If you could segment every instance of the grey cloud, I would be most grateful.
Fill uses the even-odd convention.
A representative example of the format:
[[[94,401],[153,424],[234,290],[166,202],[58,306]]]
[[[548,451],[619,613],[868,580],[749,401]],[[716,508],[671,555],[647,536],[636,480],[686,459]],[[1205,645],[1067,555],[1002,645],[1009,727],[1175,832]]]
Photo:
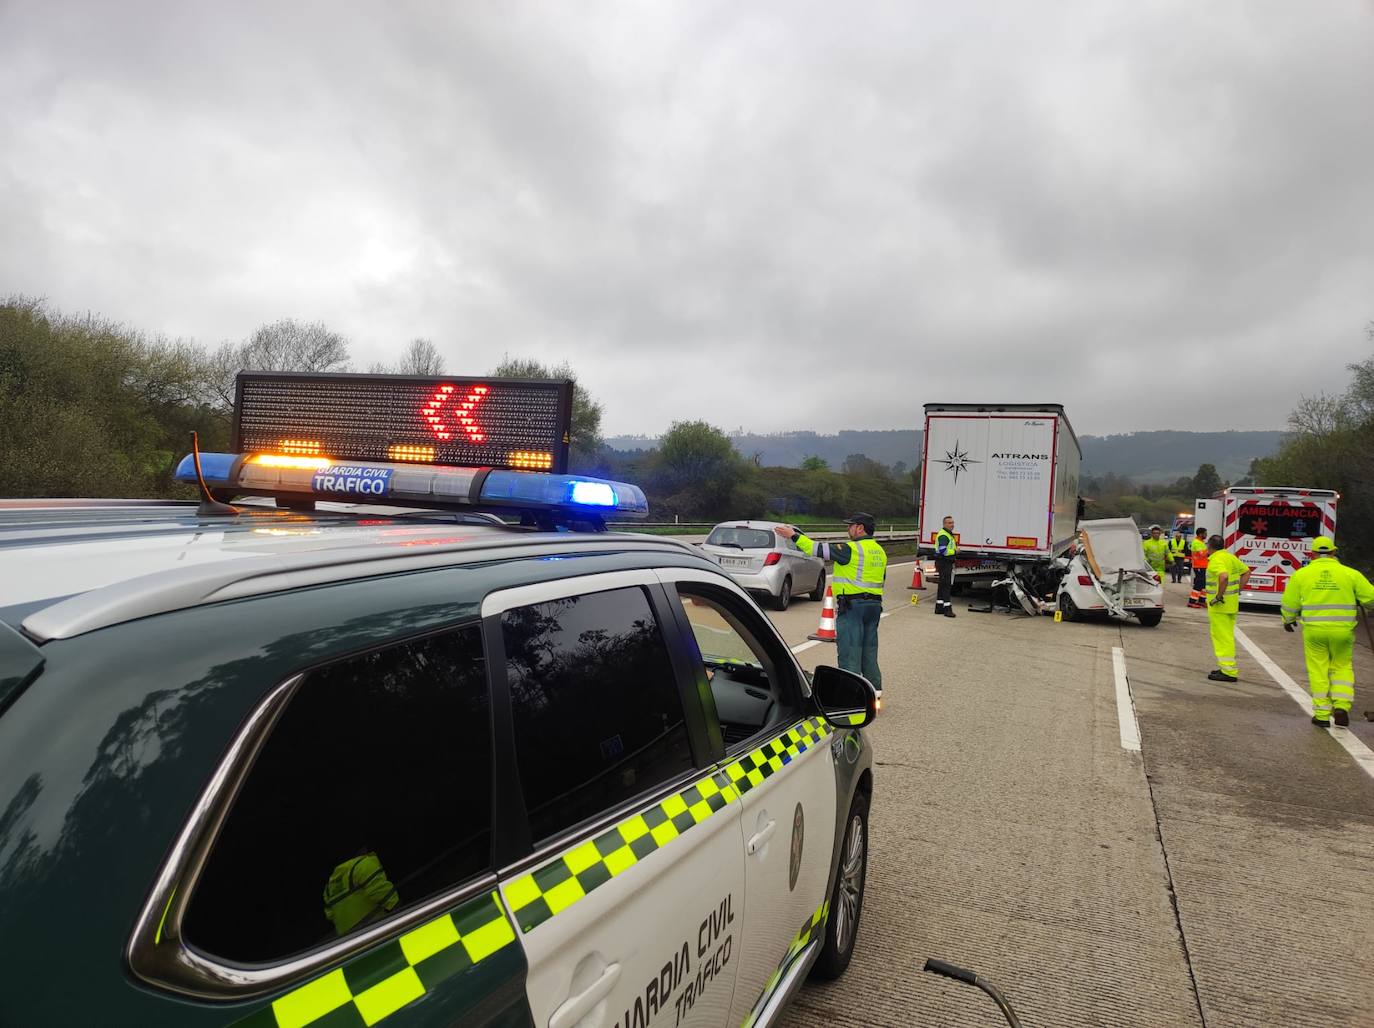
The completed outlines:
[[[700,417],[759,430],[913,427],[925,400],[1061,399],[1080,429],[1278,427],[1299,392],[1341,388],[1344,363],[1369,353],[1361,328],[1373,316],[1374,144],[1366,124],[1374,86],[1367,8],[1356,3],[1109,6],[1095,4],[864,5],[311,5],[37,4],[12,1],[0,11],[1,291],[19,290],[213,344],[281,316],[322,319],[351,337],[359,364],[388,359],[417,334],[436,340],[454,370],[484,371],[504,352],[572,362],[605,405],[608,430],[658,432],[672,419]],[[835,401],[862,380],[852,410]]]

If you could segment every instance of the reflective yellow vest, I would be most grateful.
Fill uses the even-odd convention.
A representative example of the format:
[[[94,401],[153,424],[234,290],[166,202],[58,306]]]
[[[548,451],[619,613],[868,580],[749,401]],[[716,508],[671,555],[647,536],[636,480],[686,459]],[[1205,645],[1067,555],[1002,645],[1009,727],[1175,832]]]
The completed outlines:
[[[1209,554],[1206,573],[1206,600],[1210,609],[1215,609],[1223,613],[1235,613],[1239,611],[1239,597],[1241,576],[1249,570],[1248,566],[1233,554],[1225,550]],[[1226,591],[1221,603],[1212,608],[1211,602],[1217,598],[1217,591],[1219,575],[1224,572],[1228,577]]]
[[[1148,538],[1141,543],[1148,563],[1157,570],[1163,570],[1167,561],[1167,542],[1162,537],[1158,539]]]
[[[950,557],[954,557],[957,553],[958,548],[957,541],[954,535],[941,528],[936,534],[935,539],[935,543],[937,551],[937,556]],[[947,548],[943,554],[940,553],[940,544],[942,537],[947,540]]]
[[[848,552],[846,563],[834,560],[832,544],[813,541],[800,533],[794,540],[800,550],[821,558],[833,560],[831,585],[835,596],[862,594],[873,594],[882,597],[887,561],[886,552],[880,544],[868,537],[846,541]]]
[[[1363,574],[1342,564],[1335,557],[1319,557],[1290,576],[1283,594],[1281,610],[1283,621],[1290,624],[1300,618],[1305,629],[1316,628],[1353,634],[1358,614],[1357,605],[1374,605],[1374,588]]]
[[[1186,552],[1187,545],[1185,540],[1181,539],[1170,539],[1168,544],[1169,556],[1171,562],[1184,557]]]

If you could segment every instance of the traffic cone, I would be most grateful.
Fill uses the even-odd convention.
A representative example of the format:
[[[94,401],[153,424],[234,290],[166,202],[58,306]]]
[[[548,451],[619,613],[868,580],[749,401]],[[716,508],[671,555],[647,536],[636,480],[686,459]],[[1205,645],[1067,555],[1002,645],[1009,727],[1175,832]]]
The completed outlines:
[[[836,642],[835,615],[835,605],[831,587],[827,586],[820,618],[818,630],[807,638],[813,640],[827,642]]]
[[[913,576],[909,589],[914,590],[923,590],[925,587],[922,572],[922,567],[921,563],[918,559],[913,566]]]

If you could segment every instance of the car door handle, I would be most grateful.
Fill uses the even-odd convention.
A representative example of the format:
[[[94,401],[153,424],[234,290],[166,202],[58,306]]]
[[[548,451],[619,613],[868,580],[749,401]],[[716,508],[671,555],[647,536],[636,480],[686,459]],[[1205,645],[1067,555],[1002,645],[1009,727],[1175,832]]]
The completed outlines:
[[[608,964],[598,979],[588,988],[576,996],[572,997],[554,1011],[549,1020],[549,1028],[570,1028],[585,1017],[596,1005],[610,993],[620,977],[621,965],[617,963]]]
[[[752,856],[770,840],[776,829],[776,820],[770,820],[762,829],[748,840],[747,847],[747,853]]]

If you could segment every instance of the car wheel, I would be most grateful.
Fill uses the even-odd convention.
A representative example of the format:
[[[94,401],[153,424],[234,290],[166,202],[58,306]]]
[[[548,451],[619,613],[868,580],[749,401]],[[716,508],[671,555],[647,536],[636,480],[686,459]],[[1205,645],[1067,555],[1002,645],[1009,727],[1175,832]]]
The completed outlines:
[[[813,974],[822,979],[835,979],[843,974],[851,961],[857,937],[862,911],[866,878],[869,799],[861,792],[856,794],[848,816],[848,822],[840,853],[840,863],[830,901],[823,947],[813,968]]]
[[[1076,605],[1067,593],[1061,593],[1059,600],[1059,607],[1063,616],[1063,620],[1072,621],[1078,620],[1080,616],[1080,612]]]
[[[818,602],[823,601],[826,590],[826,575],[823,567],[822,568],[815,587],[809,595],[811,599]]]
[[[1155,627],[1159,625],[1162,620],[1163,615],[1163,611],[1154,610],[1156,611],[1142,611],[1137,613],[1136,616],[1143,627]]]
[[[779,593],[773,600],[773,607],[781,612],[787,610],[790,603],[791,597],[792,584],[790,576],[784,578]]]

